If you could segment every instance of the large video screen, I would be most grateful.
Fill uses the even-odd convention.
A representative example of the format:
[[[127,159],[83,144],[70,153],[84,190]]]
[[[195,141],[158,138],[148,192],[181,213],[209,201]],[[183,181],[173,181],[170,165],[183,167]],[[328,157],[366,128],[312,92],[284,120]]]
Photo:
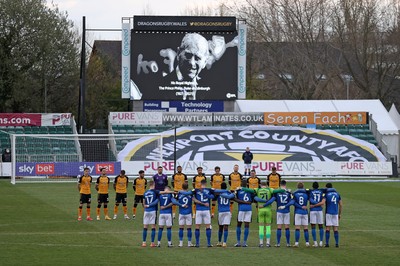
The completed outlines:
[[[131,77],[134,87],[143,100],[235,100],[237,96],[237,57],[237,32],[176,32],[132,31],[131,54]]]

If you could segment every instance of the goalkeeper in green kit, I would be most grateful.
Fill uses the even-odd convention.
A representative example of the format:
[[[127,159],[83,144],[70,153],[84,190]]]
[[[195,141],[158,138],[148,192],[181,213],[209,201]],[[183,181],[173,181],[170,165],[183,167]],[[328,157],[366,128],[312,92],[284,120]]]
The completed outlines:
[[[272,215],[271,208],[271,204],[275,199],[272,194],[284,192],[284,189],[272,189],[268,187],[266,182],[264,180],[261,184],[261,188],[252,189],[246,188],[242,188],[243,191],[251,193],[256,195],[254,199],[257,202],[258,208],[259,236],[260,240],[259,248],[264,246],[264,238],[266,238],[266,247],[271,247],[270,243],[271,231]]]

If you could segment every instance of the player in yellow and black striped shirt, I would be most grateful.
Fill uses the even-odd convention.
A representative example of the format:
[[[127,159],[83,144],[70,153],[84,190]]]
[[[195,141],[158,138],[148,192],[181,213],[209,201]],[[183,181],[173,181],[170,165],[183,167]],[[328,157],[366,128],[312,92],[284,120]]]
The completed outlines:
[[[267,183],[270,188],[277,189],[280,187],[281,175],[275,171],[277,170],[276,167],[272,167],[272,171],[267,177]]]
[[[248,188],[255,189],[259,188],[260,186],[260,179],[256,176],[256,172],[254,169],[250,171],[250,176],[247,180],[247,184]]]
[[[174,192],[178,192],[182,190],[183,189],[182,186],[186,181],[187,183],[187,176],[183,173],[182,172],[182,167],[180,166],[177,167],[177,171],[172,177],[172,181],[171,183],[173,187],[174,191]],[[176,212],[176,205],[174,205],[172,206],[173,218],[175,218]]]
[[[219,166],[217,166],[214,168],[215,172],[211,177],[210,181],[212,189],[221,189],[221,185],[225,180],[225,176],[219,172],[221,170]],[[215,210],[216,203],[216,199],[213,199],[212,201],[211,216],[213,219]]]
[[[80,195],[80,202],[78,210],[78,221],[82,221],[82,210],[83,204],[86,204],[87,220],[92,222],[92,218],[90,217],[90,213],[91,193],[91,186],[92,178],[89,174],[89,168],[85,167],[84,170],[84,175],[79,178],[78,183],[78,188]]]
[[[146,190],[147,182],[147,181],[144,176],[145,176],[145,172],[142,170],[141,170],[137,173],[139,173],[139,177],[136,178],[133,183],[133,188],[135,192],[134,204],[133,209],[133,219],[135,219],[136,215],[137,207],[138,203],[142,203],[143,205],[144,196],[143,196]]]
[[[233,172],[229,175],[229,183],[231,192],[233,193],[235,192],[237,188],[241,186],[241,182],[243,178],[242,174],[240,173],[239,172],[239,167],[236,163],[234,166]],[[231,213],[233,210],[233,205],[234,201],[232,199],[230,203],[230,207]]]
[[[115,178],[113,187],[116,192],[116,196],[114,210],[114,215],[113,219],[117,219],[118,208],[120,203],[122,202],[123,206],[124,218],[129,220],[129,216],[127,214],[127,189],[129,181],[127,176],[125,174],[125,170],[121,170],[120,175],[119,175]]]
[[[106,220],[111,220],[111,219],[108,215],[108,207],[107,205],[109,201],[109,197],[108,193],[109,185],[110,180],[108,176],[106,176],[106,171],[105,167],[100,169],[102,175],[98,177],[96,183],[96,187],[95,187],[98,192],[98,203],[96,211],[97,216],[97,220],[100,220],[100,209],[102,204],[103,204],[105,217]]]
[[[193,177],[192,183],[193,187],[193,189],[201,189],[201,181],[203,180],[207,180],[205,174],[201,171],[203,171],[203,168],[199,166],[198,168],[197,166],[197,175]],[[196,210],[196,206],[197,205],[193,204],[192,209],[193,220],[195,218]]]

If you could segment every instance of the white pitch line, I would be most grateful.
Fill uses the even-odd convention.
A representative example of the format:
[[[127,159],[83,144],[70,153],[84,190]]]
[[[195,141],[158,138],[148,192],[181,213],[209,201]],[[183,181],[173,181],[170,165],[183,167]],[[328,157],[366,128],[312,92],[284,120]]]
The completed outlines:
[[[30,245],[48,247],[76,247],[80,248],[83,247],[87,248],[90,247],[97,248],[101,248],[105,245],[82,244],[69,244],[47,243],[24,242],[22,243],[4,242],[0,242],[0,245]],[[376,249],[377,247],[376,245],[366,246],[349,246],[341,246],[341,249]],[[113,245],[108,248],[125,248],[132,249],[130,248],[144,249],[138,243],[133,245]],[[391,245],[385,246],[380,245],[379,248],[399,248],[400,246]],[[311,249],[304,246],[300,246],[300,248],[291,248],[295,250],[304,249],[315,250],[317,249]],[[245,249],[261,249],[257,246],[250,246]],[[201,245],[200,248],[208,249],[207,245]],[[229,246],[226,248],[237,249],[239,248],[233,246]],[[176,246],[175,248],[180,249],[189,248],[187,247],[180,248]],[[166,243],[162,247],[167,249]],[[273,250],[275,248],[271,247],[270,249]],[[281,249],[285,249],[285,247],[281,247]],[[270,248],[260,248],[263,249],[268,249]],[[335,249],[333,246],[331,249]],[[323,250],[324,248],[318,248]],[[146,248],[150,248],[149,246]],[[219,247],[213,247],[218,248]]]
[[[110,234],[114,235],[121,234],[142,234],[142,230],[140,229],[141,230],[123,231],[99,231],[89,232],[85,231],[81,232],[80,231],[76,232],[71,231],[69,232],[0,232],[0,235],[9,236],[11,236],[16,235],[14,236],[23,235],[21,236],[30,235],[87,235],[106,234]],[[342,229],[344,230],[339,230],[339,232],[400,232],[400,229],[393,229],[389,230],[379,229],[356,229],[352,230]],[[250,230],[250,234],[252,232],[254,233],[259,231],[255,228],[254,230]],[[229,230],[229,233],[236,233],[236,230]],[[177,233],[180,231],[172,230],[172,233]],[[291,232],[295,231],[291,228]],[[214,232],[219,230],[217,230],[213,229]],[[202,228],[202,231],[204,231],[204,228]],[[158,231],[157,228],[156,231]],[[271,230],[274,231],[276,230]]]

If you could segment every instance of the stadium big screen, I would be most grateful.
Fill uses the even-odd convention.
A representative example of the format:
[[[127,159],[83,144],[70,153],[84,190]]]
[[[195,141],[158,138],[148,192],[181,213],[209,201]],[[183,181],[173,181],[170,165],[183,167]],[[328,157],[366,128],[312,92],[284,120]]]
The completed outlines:
[[[238,40],[236,28],[236,17],[199,17],[135,16],[131,40],[131,78],[142,96],[140,100],[235,100],[237,96],[237,77],[238,55],[237,48]]]

